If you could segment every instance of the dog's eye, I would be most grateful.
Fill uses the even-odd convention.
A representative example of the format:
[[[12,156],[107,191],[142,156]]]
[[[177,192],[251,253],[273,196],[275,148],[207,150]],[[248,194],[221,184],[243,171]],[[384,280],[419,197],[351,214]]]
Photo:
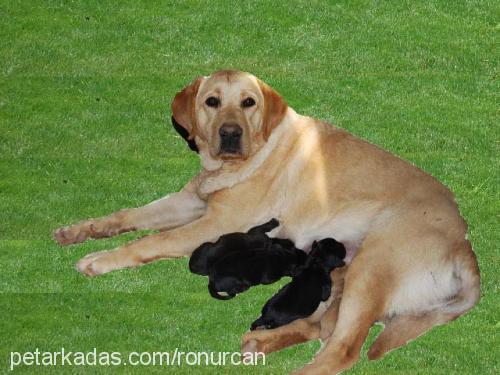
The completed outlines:
[[[206,99],[205,104],[210,107],[218,107],[220,103],[220,100],[218,98],[212,97],[210,97]]]
[[[244,99],[241,104],[242,106],[246,108],[251,107],[256,104],[254,99],[249,97],[249,98]]]

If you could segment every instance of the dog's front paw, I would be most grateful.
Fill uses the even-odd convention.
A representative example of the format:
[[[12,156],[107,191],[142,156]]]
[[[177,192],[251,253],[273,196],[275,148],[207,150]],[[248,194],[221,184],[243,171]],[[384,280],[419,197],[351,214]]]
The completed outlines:
[[[83,221],[77,224],[60,228],[54,231],[53,237],[60,245],[68,245],[82,242],[89,238],[97,239],[109,237],[134,229],[132,228],[125,228],[123,227],[120,214],[114,214],[113,216],[105,219],[94,219]]]
[[[77,262],[76,267],[77,271],[87,276],[95,276],[103,274],[111,271],[115,269],[120,268],[114,259],[113,255],[113,251],[101,251],[89,254]]]
[[[71,225],[72,226],[63,227],[58,229],[53,232],[53,238],[61,245],[66,245],[78,243],[85,241],[88,237],[88,230],[86,230],[85,226],[81,224]]]

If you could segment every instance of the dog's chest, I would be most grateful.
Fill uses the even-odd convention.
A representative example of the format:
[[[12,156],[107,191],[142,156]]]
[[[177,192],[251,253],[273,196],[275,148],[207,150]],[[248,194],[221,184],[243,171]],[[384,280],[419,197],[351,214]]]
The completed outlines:
[[[270,233],[271,237],[287,238],[293,241],[297,247],[307,252],[310,251],[312,243],[327,238],[333,238],[341,243],[345,246],[347,254],[345,259],[346,263],[350,263],[374,222],[375,218],[375,210],[368,208],[365,210],[350,210],[334,216],[330,219],[317,220],[313,219],[305,220],[297,223],[287,222],[286,218],[280,220],[281,225]]]

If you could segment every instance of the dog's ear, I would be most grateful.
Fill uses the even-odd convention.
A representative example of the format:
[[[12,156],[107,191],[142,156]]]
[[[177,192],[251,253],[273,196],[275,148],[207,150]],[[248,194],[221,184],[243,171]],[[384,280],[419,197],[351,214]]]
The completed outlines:
[[[178,93],[176,95],[171,105],[174,128],[178,131],[180,135],[188,141],[193,140],[196,133],[195,101],[200,85],[203,80],[203,77],[198,77],[188,86]],[[175,125],[177,124],[187,132],[187,138],[185,138],[185,134]]]
[[[171,118],[173,127],[182,138],[186,141],[188,145],[191,150],[196,152],[199,153],[199,150],[194,139],[190,138],[190,135],[186,128],[185,128],[177,122],[173,116]]]
[[[258,82],[262,93],[264,97],[264,104],[262,129],[265,142],[267,141],[270,135],[273,130],[283,119],[286,113],[288,106],[285,100],[281,96],[281,95],[265,83],[259,80]]]

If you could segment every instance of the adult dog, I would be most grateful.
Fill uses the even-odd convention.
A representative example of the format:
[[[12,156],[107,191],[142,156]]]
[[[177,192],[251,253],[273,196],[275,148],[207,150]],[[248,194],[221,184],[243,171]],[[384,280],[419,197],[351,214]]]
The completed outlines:
[[[314,240],[332,236],[346,246],[348,267],[333,272],[334,286],[331,298],[311,316],[276,329],[250,332],[243,336],[242,350],[270,352],[298,342],[320,337],[326,340],[314,361],[302,369],[308,373],[334,373],[349,368],[358,359],[360,350],[371,326],[378,321],[386,326],[369,350],[369,358],[379,358],[387,351],[402,345],[436,325],[453,320],[473,307],[480,297],[480,278],[476,259],[466,235],[467,225],[460,215],[452,193],[434,178],[408,163],[342,130],[315,119],[298,115],[277,92],[250,74],[236,71],[219,71],[208,77],[200,77],[178,94],[172,104],[173,118],[184,127],[199,150],[202,169],[181,191],[139,208],[123,210],[106,217],[87,221],[55,231],[55,239],[61,244],[77,243],[89,238],[106,237],[133,230],[158,229],[162,231],[110,251],[93,253],[77,262],[77,270],[91,277],[118,269],[137,266],[160,259],[187,256],[203,242],[211,241],[228,232],[243,232],[276,216],[282,225],[274,231],[273,236],[292,239],[299,248],[308,249]]]

